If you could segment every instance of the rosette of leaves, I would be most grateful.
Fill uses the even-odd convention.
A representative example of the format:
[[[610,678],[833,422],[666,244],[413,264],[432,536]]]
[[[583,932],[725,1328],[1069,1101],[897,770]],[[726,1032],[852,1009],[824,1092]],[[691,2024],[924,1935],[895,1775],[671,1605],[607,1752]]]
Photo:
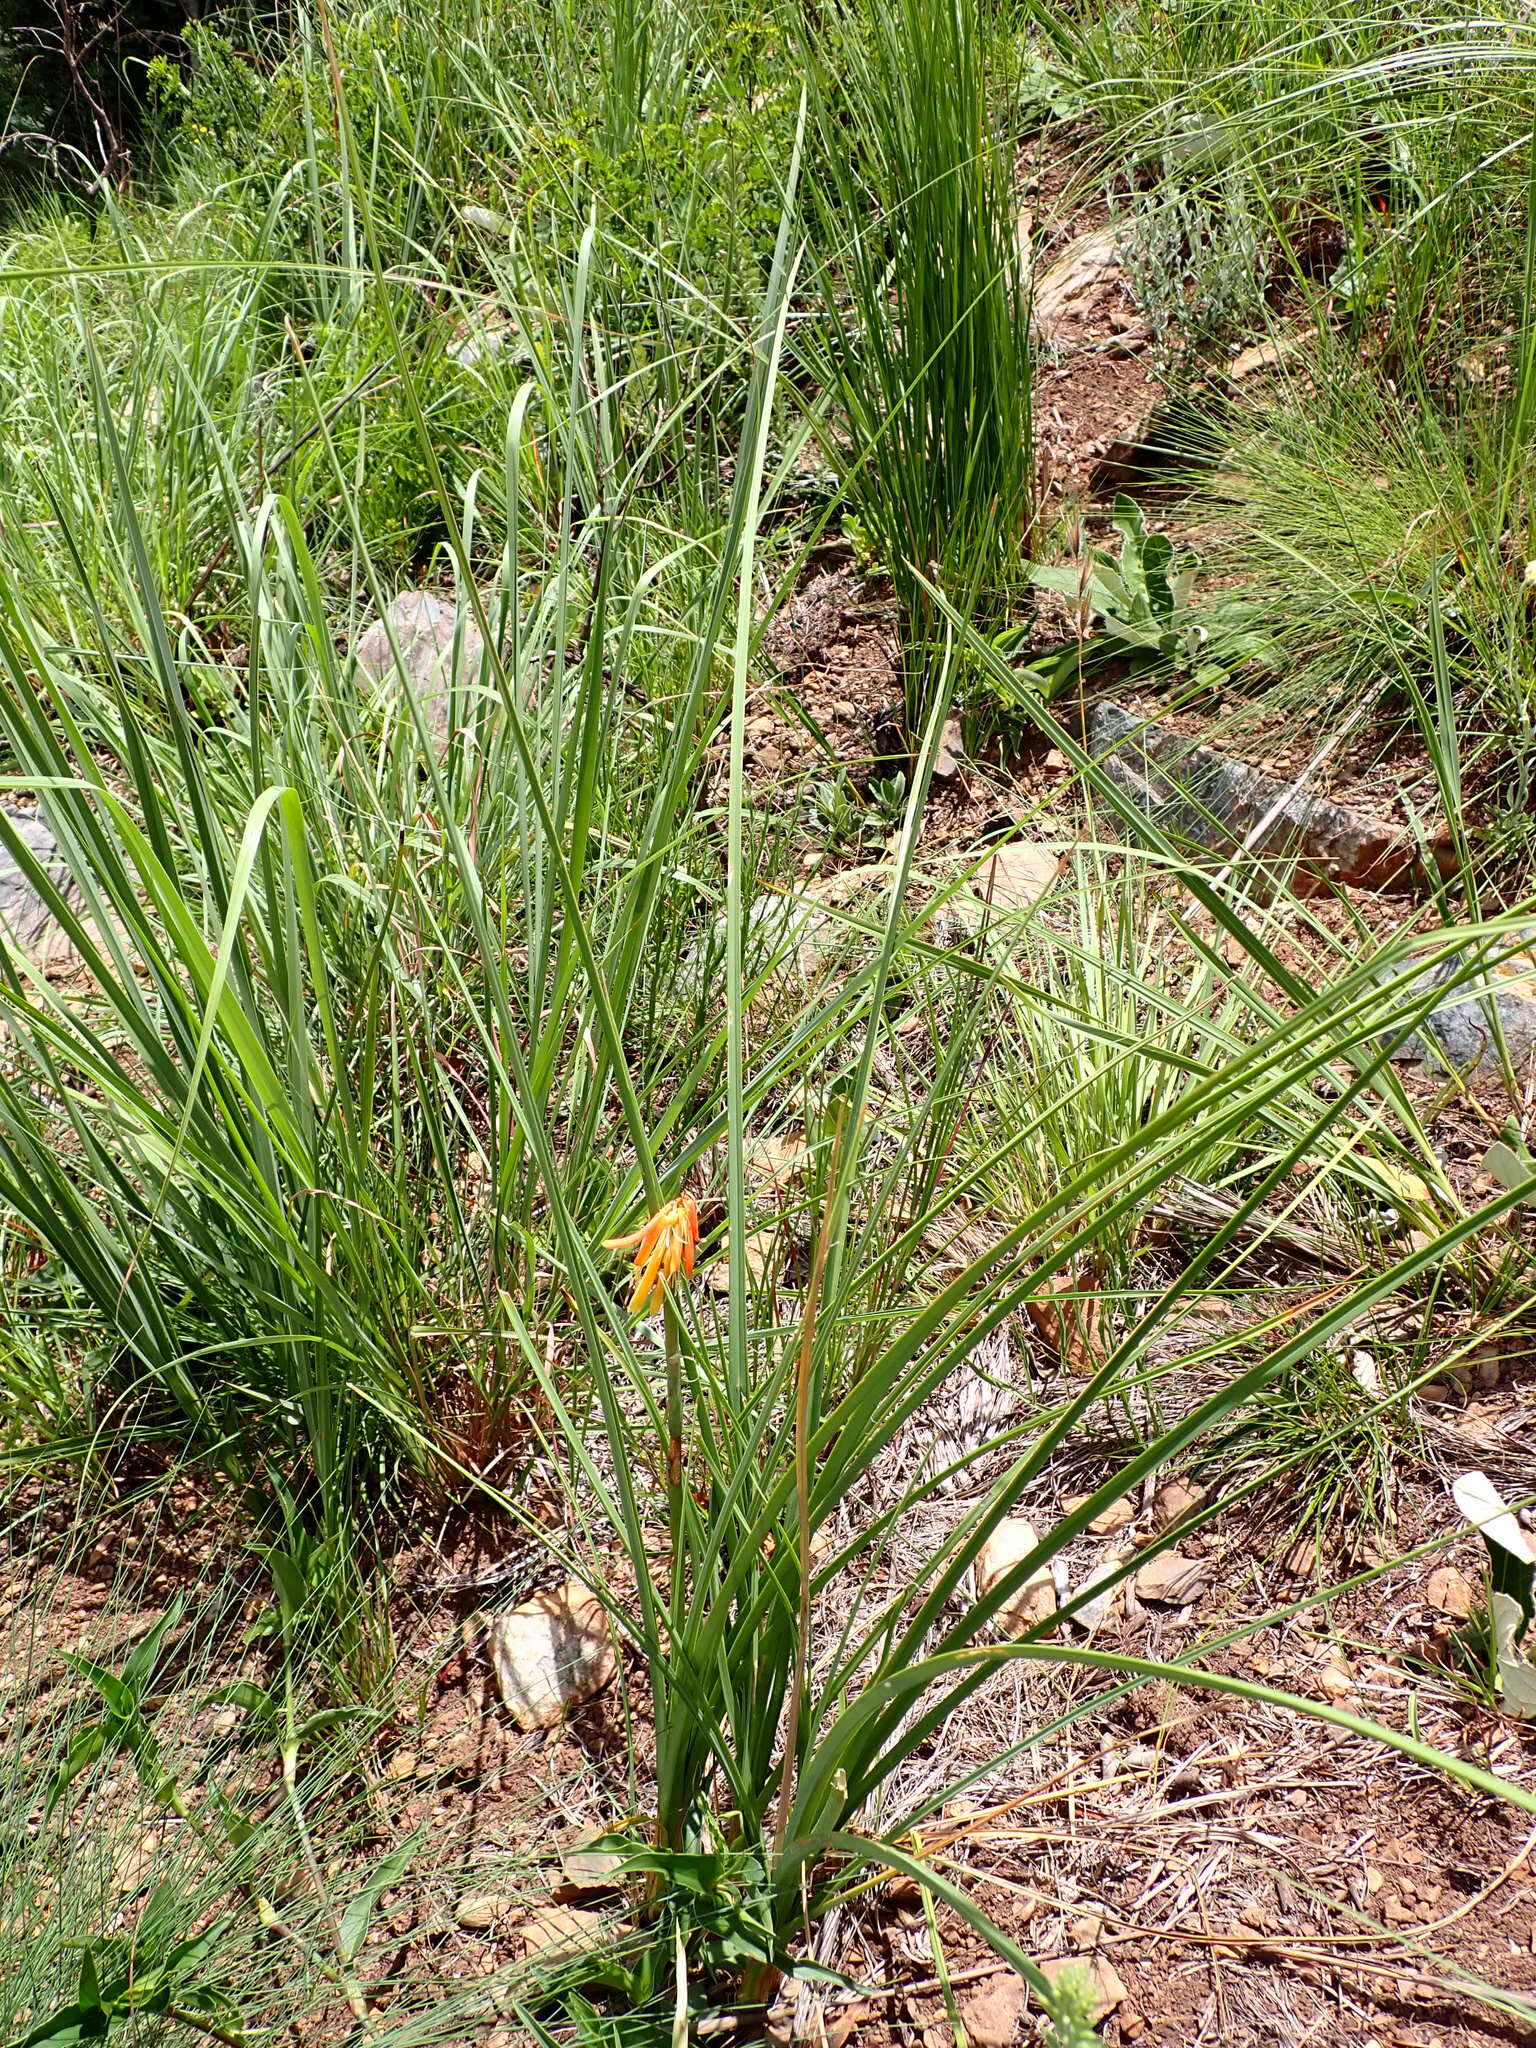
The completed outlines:
[[[1077,672],[1079,660],[1127,660],[1134,667],[1186,668],[1201,685],[1218,682],[1244,661],[1265,656],[1269,637],[1253,623],[1253,608],[1232,602],[1195,610],[1192,599],[1200,562],[1191,551],[1177,551],[1166,534],[1150,530],[1140,505],[1123,493],[1116,496],[1111,524],[1120,541],[1118,555],[1106,548],[1090,549],[1085,564],[1031,566],[1030,578],[1034,586],[1085,603],[1098,628],[1084,648],[1072,648],[1045,666]],[[1047,696],[1054,676],[1045,676]]]

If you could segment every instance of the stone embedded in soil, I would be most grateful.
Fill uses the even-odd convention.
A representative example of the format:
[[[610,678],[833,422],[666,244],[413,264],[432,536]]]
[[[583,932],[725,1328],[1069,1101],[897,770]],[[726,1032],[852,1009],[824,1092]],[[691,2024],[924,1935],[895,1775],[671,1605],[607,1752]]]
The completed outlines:
[[[1319,1544],[1314,1534],[1300,1537],[1284,1551],[1278,1561],[1280,1571],[1286,1576],[1305,1579],[1312,1577],[1316,1573],[1319,1563]]]
[[[1184,1479],[1173,1479],[1159,1489],[1153,1502],[1153,1526],[1159,1532],[1166,1530],[1198,1509],[1207,1498],[1207,1489]]]
[[[501,1696],[519,1727],[525,1731],[557,1725],[569,1708],[593,1696],[612,1680],[617,1667],[604,1608],[594,1593],[578,1579],[573,1578],[492,1619],[488,1633],[488,1644]]]
[[[359,636],[352,651],[359,668],[376,683],[392,680],[417,698],[430,731],[440,736],[448,732],[455,681],[458,685],[461,718],[468,710],[469,692],[477,686],[484,643],[472,616],[435,593],[409,590],[392,599],[384,615]],[[390,636],[390,627],[399,646],[398,665]]]
[[[604,1836],[601,1827],[588,1830],[560,1850],[562,1890],[578,1894],[610,1890],[622,1874],[625,1860],[620,1852],[595,1846]]]
[[[1087,1528],[1088,1533],[1098,1536],[1113,1534],[1128,1527],[1135,1520],[1136,1508],[1129,1496],[1121,1496],[1089,1521]]]
[[[1080,1952],[1091,1951],[1096,1948],[1103,1934],[1103,1921],[1098,1915],[1085,1914],[1072,1921],[1065,1930],[1070,1947]]]
[[[1478,1069],[1495,1074],[1500,1068],[1499,1040],[1501,1035],[1517,1077],[1536,1054],[1536,947],[1490,965],[1447,994],[1426,1019],[1423,1030],[1407,1041],[1393,1056],[1463,1073]],[[1469,966],[1476,966],[1476,946],[1469,946],[1462,954],[1449,957],[1414,984],[1414,993],[1427,993],[1435,986],[1466,975]]]
[[[517,1929],[525,1955],[538,1955],[545,1963],[601,1945],[606,1948],[632,1931],[626,1923],[613,1921],[606,1913],[574,1907],[556,1905],[539,1908]]]
[[[508,1896],[496,1894],[469,1894],[459,1899],[454,1908],[455,1923],[464,1931],[477,1931],[489,1929],[516,1911],[518,1902]]]
[[[1035,332],[1041,341],[1059,346],[1081,339],[1084,324],[1104,307],[1105,295],[1112,293],[1117,303],[1129,300],[1124,261],[1113,227],[1085,231],[1067,244],[1037,276],[1032,293],[1031,310]]]
[[[1465,1575],[1453,1567],[1440,1567],[1431,1574],[1426,1585],[1425,1596],[1430,1605],[1454,1618],[1465,1619],[1477,1612],[1480,1604],[1477,1590]]]
[[[1136,1508],[1128,1496],[1121,1496],[1101,1511],[1086,1524],[1086,1532],[1091,1535],[1102,1536],[1115,1533],[1129,1526],[1135,1518]],[[1090,1496],[1079,1494],[1062,1497],[1061,1506],[1063,1514],[1072,1514],[1085,1505]]]
[[[970,879],[969,886],[973,894],[995,911],[1017,911],[1030,909],[1048,891],[1061,871],[1060,857],[1043,848],[1014,841],[1002,847],[982,862]]]
[[[1317,1672],[1317,1685],[1324,1698],[1335,1704],[1350,1699],[1356,1691],[1356,1679],[1351,1667],[1342,1657],[1333,1657],[1323,1664]]]
[[[959,2000],[959,2015],[972,2048],[1010,2048],[1026,2009],[1029,1994],[1023,1980],[1012,1971],[1001,1971],[969,1989]]]
[[[1092,1593],[1069,1618],[1090,1634],[1097,1630],[1122,1597],[1122,1585],[1105,1586],[1104,1582],[1116,1575],[1132,1553],[1112,1546],[1075,1590],[1076,1593]],[[1103,1586],[1104,1590],[1095,1592],[1091,1589]]]
[[[1225,858],[1234,855],[1253,837],[1252,854],[1296,861],[1297,886],[1344,885],[1388,893],[1413,893],[1425,882],[1417,841],[1395,826],[1272,777],[1106,699],[1087,707],[1084,729],[1085,746],[1116,783],[1163,830]]]
[[[1037,1547],[1038,1539],[1029,1521],[1019,1517],[1006,1517],[986,1540],[978,1554],[975,1567],[978,1596],[985,1596]],[[1054,1580],[1049,1563],[1041,1565],[1000,1607],[995,1624],[1004,1635],[1016,1636],[1055,1613],[1057,1603]]]
[[[1210,1568],[1208,1561],[1184,1556],[1176,1551],[1165,1551],[1150,1559],[1135,1574],[1132,1582],[1137,1597],[1144,1602],[1168,1605],[1183,1605],[1197,1598],[1209,1580]]]
[[[1091,2023],[1097,2024],[1118,2008],[1129,1994],[1127,1988],[1112,1964],[1102,1954],[1089,1957],[1073,1956],[1042,1959],[1038,1966],[1054,1988],[1059,1986],[1063,1977],[1075,1973],[1087,1979],[1093,1999],[1089,2015]]]

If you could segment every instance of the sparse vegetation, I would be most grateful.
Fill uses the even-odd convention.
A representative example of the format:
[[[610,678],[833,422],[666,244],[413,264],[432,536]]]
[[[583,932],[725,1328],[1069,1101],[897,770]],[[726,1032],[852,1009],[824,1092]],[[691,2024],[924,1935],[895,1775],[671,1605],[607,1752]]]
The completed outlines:
[[[0,19],[0,811],[0,1416],[8,1547],[0,1566],[0,2039],[649,2047],[699,2041],[1364,2041],[1372,2003],[1467,2047],[1536,2026],[1526,1835],[1535,1810],[1528,1535],[1533,1194],[1536,216],[1525,8],[1399,10],[848,0],[814,16],[781,0],[457,0],[127,13],[57,4],[52,27]]]

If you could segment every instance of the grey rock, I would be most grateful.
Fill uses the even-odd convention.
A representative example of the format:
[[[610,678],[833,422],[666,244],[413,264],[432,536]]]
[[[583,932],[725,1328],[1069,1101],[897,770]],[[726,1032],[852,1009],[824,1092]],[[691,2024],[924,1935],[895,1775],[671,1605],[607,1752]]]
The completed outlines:
[[[51,963],[72,949],[65,933],[6,845],[0,842],[0,930],[6,939],[40,963]],[[42,817],[7,805],[2,808],[17,835],[71,905],[78,905],[81,896],[53,834]]]
[[[1418,892],[1427,882],[1417,844],[1383,823],[1323,797],[1310,794],[1132,713],[1110,699],[1089,704],[1081,735],[1085,745],[1121,788],[1169,835],[1228,858],[1255,833],[1254,853],[1295,860],[1299,885],[1344,884],[1389,894]],[[1516,1071],[1536,1058],[1536,953],[1523,953],[1475,974],[1476,956],[1470,949],[1449,956],[1413,985],[1423,995],[1439,984],[1458,983],[1427,1018],[1423,1029],[1394,1050],[1394,1058],[1462,1072],[1499,1070],[1499,1052],[1493,1010]],[[1429,850],[1446,872],[1455,865],[1451,850],[1434,845]]]
[[[1414,986],[1420,994],[1453,981],[1458,984],[1427,1017],[1422,1031],[1411,1037],[1393,1057],[1465,1073],[1481,1069],[1492,1074],[1500,1070],[1500,1035],[1516,1073],[1529,1068],[1536,1053],[1536,955],[1528,951],[1468,975],[1468,968],[1477,968],[1476,949],[1471,947],[1442,961]]]
[[[1327,798],[1309,793],[1133,713],[1111,700],[1090,704],[1083,726],[1084,744],[1115,781],[1166,833],[1228,858],[1253,838],[1251,852],[1262,857],[1295,859],[1300,885],[1343,884],[1388,893],[1412,893],[1423,887],[1425,879],[1417,846],[1405,833]]]
[[[451,703],[457,684],[461,719],[469,711],[469,693],[479,685],[484,643],[472,616],[433,592],[414,591],[398,594],[384,614],[359,636],[352,651],[359,668],[376,684],[394,679],[400,688],[414,693],[434,734],[447,735]],[[398,664],[391,640],[391,628],[399,649]]]

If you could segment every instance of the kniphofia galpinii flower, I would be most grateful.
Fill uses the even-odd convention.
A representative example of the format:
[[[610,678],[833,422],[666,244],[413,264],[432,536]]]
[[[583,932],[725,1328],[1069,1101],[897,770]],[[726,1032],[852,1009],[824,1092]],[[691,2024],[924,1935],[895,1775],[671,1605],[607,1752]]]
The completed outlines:
[[[634,1277],[629,1305],[631,1313],[643,1314],[660,1305],[666,1284],[679,1274],[692,1275],[699,1233],[698,1207],[692,1197],[684,1194],[667,1201],[638,1231],[603,1242],[607,1250],[634,1250]]]

